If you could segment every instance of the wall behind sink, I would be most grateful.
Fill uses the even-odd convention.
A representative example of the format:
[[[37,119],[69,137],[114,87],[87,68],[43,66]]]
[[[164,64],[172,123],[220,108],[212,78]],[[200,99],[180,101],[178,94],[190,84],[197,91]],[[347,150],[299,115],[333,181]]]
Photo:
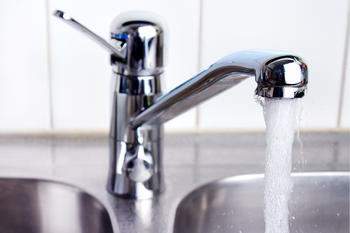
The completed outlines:
[[[350,77],[349,2],[345,0],[287,0],[283,1],[275,0],[134,0],[127,1],[111,0],[12,0],[0,0],[0,133],[15,132],[76,131],[109,131],[109,86],[111,70],[109,63],[109,55],[102,49],[79,32],[51,15],[55,8],[69,13],[74,18],[108,41],[110,23],[116,15],[125,11],[136,10],[144,10],[157,13],[165,18],[168,23],[169,42],[168,49],[169,60],[166,69],[166,92],[172,89],[222,57],[231,53],[248,49],[272,49],[292,52],[300,55],[308,61],[310,80],[308,95],[302,101],[301,127],[306,130],[349,130],[349,81]],[[247,80],[238,86],[186,113],[166,124],[166,131],[193,131],[197,130],[220,131],[252,131],[265,129],[261,107],[254,102],[254,90],[256,85],[254,80]]]

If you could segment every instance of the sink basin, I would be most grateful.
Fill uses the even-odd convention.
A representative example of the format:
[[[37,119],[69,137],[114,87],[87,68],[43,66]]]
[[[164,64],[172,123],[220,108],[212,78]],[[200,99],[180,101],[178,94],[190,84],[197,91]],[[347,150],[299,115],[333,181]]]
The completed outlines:
[[[44,180],[28,179],[0,178],[0,232],[24,233],[88,233],[97,232],[112,233],[113,229],[109,215],[104,206],[94,197],[76,187],[57,182]]]
[[[188,232],[195,233],[232,232],[243,233],[247,232],[252,233],[256,232],[263,233],[265,225],[263,214],[263,199],[264,179],[263,175],[246,175],[223,179],[200,187],[188,194],[179,204],[176,210],[173,231],[175,233],[180,233]],[[332,233],[349,233],[349,172],[325,172],[323,173],[295,173],[292,175],[294,183],[294,187],[289,204],[290,213],[289,218],[290,228],[290,232],[301,233]]]

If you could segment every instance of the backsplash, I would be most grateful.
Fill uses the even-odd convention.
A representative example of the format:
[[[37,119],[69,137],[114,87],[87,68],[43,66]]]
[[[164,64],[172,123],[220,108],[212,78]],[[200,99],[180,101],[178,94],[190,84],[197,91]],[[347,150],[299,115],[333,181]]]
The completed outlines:
[[[336,130],[349,128],[349,81],[350,77],[349,2],[345,0],[288,0],[284,1],[272,0],[189,0],[132,0],[128,1],[110,0],[97,1],[67,0],[0,0],[0,132],[79,131],[107,131],[109,127],[109,97],[111,70],[108,53],[76,30],[51,15],[55,9],[63,10],[104,39],[108,40],[110,24],[114,17],[123,12],[133,10],[140,10],[154,12],[162,16],[168,22],[168,64],[165,70],[166,91],[171,90],[224,56],[238,51],[250,49],[269,49],[286,51],[300,55],[308,62],[309,76],[308,94],[302,101],[301,128],[307,130]],[[167,131],[191,131],[195,130],[226,131],[234,130],[247,131],[261,130],[265,128],[262,109],[254,100],[255,81],[250,79],[165,124]]]

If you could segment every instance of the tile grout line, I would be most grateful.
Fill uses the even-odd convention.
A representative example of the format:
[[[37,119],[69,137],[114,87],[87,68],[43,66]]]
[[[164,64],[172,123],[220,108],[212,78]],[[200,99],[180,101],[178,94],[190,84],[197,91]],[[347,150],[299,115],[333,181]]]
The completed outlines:
[[[50,130],[53,130],[54,128],[53,114],[52,91],[52,77],[51,73],[52,65],[51,67],[50,44],[50,36],[49,17],[49,9],[48,4],[49,6],[48,0],[44,0],[45,10],[45,15],[46,29],[45,27],[46,33],[46,46],[47,52],[46,56],[47,60],[47,69],[48,85],[49,97],[48,95],[49,101],[49,122]]]
[[[197,68],[197,72],[200,72],[201,70],[201,61],[202,61],[201,57],[201,53],[202,41],[201,37],[202,31],[202,12],[203,10],[202,6],[203,4],[203,0],[199,0],[199,24],[198,35],[199,33],[198,42],[198,59]],[[200,113],[200,106],[199,104],[196,108],[196,112],[195,127],[197,129],[199,129]]]
[[[342,73],[340,91],[340,96],[338,109],[337,128],[340,128],[341,126],[342,115],[343,109],[343,101],[345,90],[346,79],[347,71],[346,73],[347,68],[348,58],[348,52],[350,40],[349,36],[350,30],[349,31],[350,23],[349,24],[350,16],[350,0],[348,0],[347,22],[346,29],[345,42],[343,62]]]

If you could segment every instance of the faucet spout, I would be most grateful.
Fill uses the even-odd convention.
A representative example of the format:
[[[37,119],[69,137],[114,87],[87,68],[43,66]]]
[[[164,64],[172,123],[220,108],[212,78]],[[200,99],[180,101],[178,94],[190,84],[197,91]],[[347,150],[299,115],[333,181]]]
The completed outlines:
[[[154,103],[134,117],[130,119],[129,126],[134,129],[144,125],[159,125],[168,121],[199,104],[216,95],[238,84],[245,79],[254,77],[257,83],[256,94],[263,97],[274,98],[300,98],[304,96],[307,90],[308,77],[307,74],[307,66],[304,60],[297,56],[282,52],[257,50],[234,53],[223,58],[181,85],[164,95],[155,100]]]

